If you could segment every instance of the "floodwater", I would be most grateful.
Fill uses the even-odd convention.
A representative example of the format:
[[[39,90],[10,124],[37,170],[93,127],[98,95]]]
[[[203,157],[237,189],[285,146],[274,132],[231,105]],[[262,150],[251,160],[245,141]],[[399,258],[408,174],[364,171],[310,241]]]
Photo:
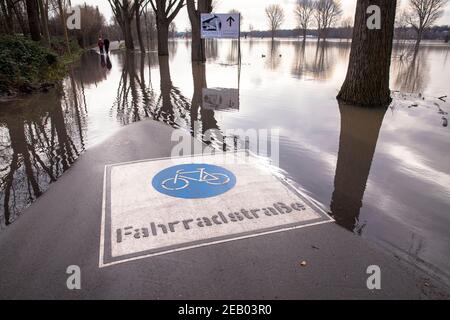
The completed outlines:
[[[448,125],[449,99],[439,97],[449,95],[450,45],[426,43],[415,58],[405,55],[405,44],[397,45],[394,54],[391,81],[395,99],[388,109],[365,109],[338,104],[335,98],[345,76],[350,48],[350,43],[330,41],[326,43],[287,41],[244,40],[241,44],[241,67],[238,66],[238,44],[234,41],[211,41],[207,43],[208,61],[205,65],[190,65],[190,44],[182,39],[171,43],[170,58],[158,58],[155,52],[144,54],[113,53],[107,61],[94,52],[86,53],[80,62],[72,67],[68,76],[55,90],[17,101],[0,103],[0,225],[2,230],[18,219],[21,213],[76,161],[83,151],[103,141],[125,125],[150,118],[188,130],[200,140],[207,129],[215,129],[225,133],[228,129],[267,129],[276,128],[280,130],[280,168],[306,192],[332,214],[338,224],[393,254],[416,265],[446,281],[450,280],[450,129]],[[204,107],[202,88],[227,88],[233,102],[222,111]]]

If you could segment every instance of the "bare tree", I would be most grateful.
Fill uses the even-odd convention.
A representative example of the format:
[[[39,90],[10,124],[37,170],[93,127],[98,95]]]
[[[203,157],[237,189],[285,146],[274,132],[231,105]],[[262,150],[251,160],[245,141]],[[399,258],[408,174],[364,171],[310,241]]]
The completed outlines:
[[[145,54],[146,50],[143,39],[141,27],[141,17],[143,14],[145,9],[148,4],[148,0],[134,0],[135,2],[135,16],[136,30],[140,47],[141,52]]]
[[[212,4],[213,0],[197,0],[197,7],[194,0],[187,0],[187,8],[190,21],[192,29],[192,52],[191,57],[192,61],[206,62],[205,45],[205,40],[201,38],[201,34],[200,17],[202,13],[209,13],[213,10]]]
[[[248,26],[248,31],[250,35],[251,35],[254,30],[254,28],[253,24],[250,23]]]
[[[298,24],[299,26],[303,31],[303,41],[306,41],[307,30],[310,24],[313,15],[314,9],[314,2],[311,0],[298,0],[295,8],[295,12],[297,19]]]
[[[21,0],[6,0],[8,6],[14,13],[21,30],[24,35],[28,35],[30,30],[28,26],[27,25],[26,20],[24,16],[26,15],[26,9],[25,2]]]
[[[342,6],[340,0],[318,0],[315,5],[315,13],[314,13],[318,29],[318,40],[322,39],[326,40],[327,36],[328,29],[332,27],[337,21],[342,14]]]
[[[113,36],[116,40],[117,36],[113,30],[113,24],[117,24],[114,17],[111,17],[113,22],[112,25],[105,28],[106,23],[105,18],[102,14],[97,7],[92,6],[85,4],[80,7],[81,21],[82,30],[78,30],[74,32],[77,38],[78,42],[85,48],[90,45],[97,43],[99,33],[104,30],[112,40]],[[118,33],[120,34],[120,27],[118,27],[119,31]]]
[[[48,23],[49,19],[48,17],[49,7],[49,0],[37,0],[38,2],[41,19],[42,32],[46,46],[50,46],[50,36]]]
[[[36,41],[40,41],[41,39],[40,21],[39,18],[39,9],[36,0],[26,0],[26,7],[30,32],[32,40]]]
[[[65,0],[57,0],[57,5],[59,13],[60,20],[61,26],[63,30],[67,53],[70,54],[71,52],[69,39],[68,32],[66,25],[66,5]]]
[[[11,4],[4,0],[0,0],[0,6],[1,10],[0,13],[0,17],[2,17],[2,19],[0,19],[0,27],[3,23],[4,25],[4,29],[7,34],[13,34],[14,32],[14,18],[12,9]]]
[[[349,38],[350,40],[352,32],[353,24],[353,18],[351,17],[345,17],[341,22],[341,27],[343,30],[343,32],[342,37],[348,40]]]
[[[174,19],[184,5],[184,0],[150,0],[150,3],[155,13],[156,17],[158,38],[158,56],[168,56],[169,54],[168,44],[169,32],[169,28],[170,24]]]
[[[409,10],[404,9],[397,12],[396,16],[394,38],[398,41],[395,41],[394,46],[394,56],[400,60],[407,58],[412,57],[414,53],[414,48],[412,44],[408,41],[410,28],[409,18],[410,14]]]
[[[437,19],[441,17],[444,9],[448,2],[448,0],[409,0],[409,8],[410,12],[408,21],[415,30],[417,34],[417,38],[415,47],[415,51],[418,50],[422,39],[424,30],[430,27],[435,23]]]
[[[356,10],[352,44],[348,69],[346,78],[338,96],[338,100],[352,104],[372,106],[386,105],[391,101],[389,85],[391,57],[392,52],[394,28],[396,8],[397,0],[358,0]],[[381,21],[381,28],[372,30],[367,27],[367,17],[366,10],[371,5],[376,5],[380,7],[383,17]]]
[[[169,26],[169,30],[170,36],[172,39],[176,37],[177,30],[177,26],[176,26],[175,22],[171,22]]]
[[[137,8],[136,6],[138,1],[132,3],[128,0],[107,0],[109,2],[115,17],[121,28],[124,36],[125,41],[125,45],[128,50],[134,50],[134,42],[132,34],[131,24]]]
[[[220,6],[221,2],[221,0],[212,0],[212,1],[211,5],[213,10],[215,10]]]
[[[228,13],[233,14],[239,14],[240,16],[240,27],[242,31],[242,27],[244,19],[244,18],[242,14],[239,10],[235,9],[232,9],[228,11]]]
[[[268,6],[265,10],[268,21],[269,27],[270,27],[271,35],[272,40],[274,40],[275,34],[276,31],[280,28],[283,23],[285,19],[284,11],[282,7],[277,4],[273,4]]]
[[[149,10],[146,6],[145,9],[143,13],[144,17],[145,27],[146,34],[147,44],[149,51],[153,44],[154,40],[154,36],[156,33],[156,18],[154,12]]]

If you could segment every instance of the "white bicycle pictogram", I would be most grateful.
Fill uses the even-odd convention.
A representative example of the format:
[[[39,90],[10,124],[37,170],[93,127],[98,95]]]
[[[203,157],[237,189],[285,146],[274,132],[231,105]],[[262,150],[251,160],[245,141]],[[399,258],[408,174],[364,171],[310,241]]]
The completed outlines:
[[[161,185],[165,189],[171,191],[181,190],[186,189],[190,185],[190,181],[194,181],[211,185],[219,186],[228,184],[231,180],[230,177],[225,174],[217,173],[208,173],[205,168],[200,168],[195,171],[190,171],[178,170],[176,173],[174,178],[170,178],[163,181]]]

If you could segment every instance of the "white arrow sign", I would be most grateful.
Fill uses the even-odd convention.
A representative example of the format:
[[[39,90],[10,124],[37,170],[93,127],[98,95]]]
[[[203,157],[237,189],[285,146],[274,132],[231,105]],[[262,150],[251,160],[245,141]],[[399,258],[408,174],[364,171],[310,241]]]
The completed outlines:
[[[210,14],[201,14],[201,36],[203,39],[210,38],[239,38],[240,32],[240,14],[216,14],[212,13]]]

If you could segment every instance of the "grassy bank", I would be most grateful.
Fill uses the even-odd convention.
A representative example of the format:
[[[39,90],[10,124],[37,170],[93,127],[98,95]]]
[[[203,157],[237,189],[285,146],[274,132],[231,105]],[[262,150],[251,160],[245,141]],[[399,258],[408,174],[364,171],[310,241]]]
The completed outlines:
[[[31,93],[35,91],[44,90],[52,86],[66,75],[67,71],[67,66],[78,59],[83,51],[74,40],[70,42],[71,54],[67,53],[64,40],[60,38],[53,38],[50,48],[21,36],[2,36],[0,39],[0,95],[14,95],[18,93]]]

